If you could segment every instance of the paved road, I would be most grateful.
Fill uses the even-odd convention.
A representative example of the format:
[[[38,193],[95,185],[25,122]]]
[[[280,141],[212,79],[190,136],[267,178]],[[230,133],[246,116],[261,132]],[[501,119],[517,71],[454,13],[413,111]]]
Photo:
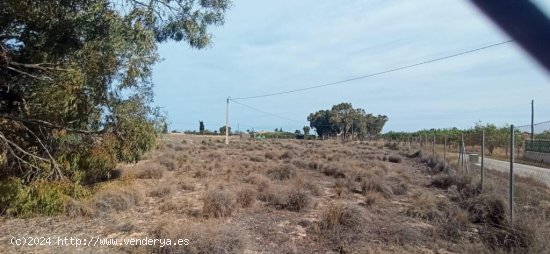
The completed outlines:
[[[516,163],[514,163],[514,171],[515,175],[523,176],[526,177],[530,177],[536,179],[550,187],[550,169],[543,168],[539,167]],[[509,167],[510,163],[506,161],[494,160],[495,159],[484,158],[484,164],[487,169],[491,169],[504,172],[509,172]]]

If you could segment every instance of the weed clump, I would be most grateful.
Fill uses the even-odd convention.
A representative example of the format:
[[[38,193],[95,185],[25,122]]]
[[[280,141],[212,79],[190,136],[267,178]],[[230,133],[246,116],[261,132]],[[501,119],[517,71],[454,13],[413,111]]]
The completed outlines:
[[[470,214],[470,220],[474,223],[484,224],[488,224],[496,226],[502,225],[505,221],[506,215],[506,207],[504,201],[494,195],[487,194],[483,194],[471,199],[467,203],[467,209]]]
[[[357,207],[343,204],[339,203],[330,203],[323,211],[319,224],[321,230],[336,231],[349,231],[361,227],[363,220],[362,214],[361,210]]]
[[[128,173],[140,179],[161,179],[166,171],[166,167],[156,162],[147,162],[140,164],[136,165],[133,169],[129,170],[128,169]]]
[[[280,180],[278,181],[286,180],[292,178],[296,175],[296,171],[295,167],[291,164],[286,163],[278,167],[268,170],[267,173],[268,177],[272,179],[273,180]]]
[[[243,188],[237,192],[237,196],[236,199],[237,203],[241,205],[241,207],[246,208],[244,207],[249,207],[253,204],[256,199],[257,192],[253,189],[249,188]]]
[[[185,223],[175,223],[171,221],[167,221],[161,223],[151,231],[151,235],[158,239],[189,239],[189,245],[166,245],[161,247],[157,245],[150,247],[149,252],[160,253],[176,253],[199,254],[207,253],[218,254],[232,254],[243,253],[246,246],[246,240],[242,231],[235,227],[228,225],[219,226],[212,224],[202,225]]]
[[[100,191],[95,194],[93,198],[93,205],[99,213],[107,213],[115,211],[124,211],[129,209],[138,205],[142,202],[143,198],[142,193],[133,187],[128,187],[114,186]]]
[[[392,188],[385,183],[383,179],[379,177],[377,177],[373,178],[363,179],[362,183],[361,184],[361,190],[363,194],[365,194],[369,192],[377,192],[381,194],[386,198],[390,198],[394,194]]]
[[[225,217],[230,216],[233,210],[233,206],[232,195],[228,191],[220,189],[214,189],[206,192],[202,198],[203,206],[202,208],[204,216],[209,217]]]

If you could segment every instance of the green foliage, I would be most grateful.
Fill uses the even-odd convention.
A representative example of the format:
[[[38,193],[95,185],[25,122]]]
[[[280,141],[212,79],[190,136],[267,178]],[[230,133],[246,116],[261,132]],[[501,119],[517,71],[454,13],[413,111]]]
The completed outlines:
[[[294,139],[296,138],[296,134],[295,133],[287,132],[283,132],[277,131],[279,132],[270,132],[262,133],[263,138],[280,139]]]
[[[144,152],[154,147],[158,132],[168,132],[165,118],[158,108],[152,107],[153,97],[151,78],[153,65],[158,61],[157,43],[172,41],[186,41],[192,48],[202,49],[211,44],[210,26],[223,24],[225,11],[230,7],[230,0],[170,0],[83,0],[65,1],[35,0],[31,1],[3,0],[0,4],[0,176],[1,212],[25,216],[36,213],[53,214],[59,212],[68,196],[78,196],[80,183],[92,183],[109,178],[111,171],[118,162],[136,162]]]
[[[225,125],[219,128],[219,132],[221,135],[225,135],[226,131],[226,127]],[[233,134],[232,133],[232,130],[230,126],[228,129],[229,129],[229,135]]]
[[[136,162],[144,152],[152,148],[159,132],[168,132],[168,126],[159,109],[150,106],[153,99],[151,77],[152,67],[159,59],[157,52],[157,43],[172,41],[184,41],[194,48],[202,49],[212,43],[207,27],[223,24],[225,11],[230,7],[230,0],[203,1],[179,0],[166,1],[160,0],[143,1],[139,0],[86,0],[64,1],[37,0],[32,1],[6,0],[0,3],[0,180],[15,176],[29,183],[39,179],[85,181],[90,183],[108,178],[110,170],[119,162]]]
[[[61,213],[64,209],[69,197],[78,198],[82,198],[90,195],[89,191],[78,184],[74,184],[69,182],[51,182],[40,180],[27,185],[23,184],[21,179],[11,177],[0,182],[0,214],[7,214],[25,217],[37,214],[51,215]]]
[[[388,119],[386,115],[381,115],[375,116],[371,114],[367,114],[364,109],[359,108],[355,109],[353,108],[351,103],[339,103],[341,104],[334,105],[331,110],[321,110],[310,114],[307,119],[310,123],[310,126],[316,130],[317,134],[321,137],[327,137],[331,136],[342,135],[344,139],[351,137],[354,133],[357,137],[364,138],[371,136],[375,136],[379,134]]]
[[[309,126],[304,126],[303,129],[304,136],[308,136],[311,129]]]
[[[205,132],[205,128],[204,123],[205,122],[201,121],[199,123],[199,133],[202,134]]]

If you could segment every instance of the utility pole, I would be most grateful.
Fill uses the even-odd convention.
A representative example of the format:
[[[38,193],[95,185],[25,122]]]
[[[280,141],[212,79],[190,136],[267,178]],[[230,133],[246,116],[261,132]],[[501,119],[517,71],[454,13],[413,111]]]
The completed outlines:
[[[531,107],[531,141],[535,140],[534,139],[534,100],[532,100]]]
[[[227,146],[229,143],[229,132],[228,127],[229,129],[228,123],[229,107],[229,103],[230,97],[227,97],[226,104],[226,115],[225,132],[226,136],[225,143]]]
[[[510,162],[509,183],[509,200],[510,218],[510,222],[513,223],[514,215],[513,207],[514,203],[514,198],[513,200],[514,194],[514,147],[515,143],[514,136],[514,125],[511,125],[510,128]]]

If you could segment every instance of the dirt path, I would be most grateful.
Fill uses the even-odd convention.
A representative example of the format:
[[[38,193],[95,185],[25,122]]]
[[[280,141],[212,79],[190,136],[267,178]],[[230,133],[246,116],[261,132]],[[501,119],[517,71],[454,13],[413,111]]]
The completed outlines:
[[[514,173],[520,176],[529,177],[540,181],[544,183],[548,186],[550,186],[550,170],[545,168],[516,163],[514,163]],[[509,169],[510,164],[509,162],[485,158],[484,160],[484,164],[486,168],[503,172],[509,172],[510,168]]]

